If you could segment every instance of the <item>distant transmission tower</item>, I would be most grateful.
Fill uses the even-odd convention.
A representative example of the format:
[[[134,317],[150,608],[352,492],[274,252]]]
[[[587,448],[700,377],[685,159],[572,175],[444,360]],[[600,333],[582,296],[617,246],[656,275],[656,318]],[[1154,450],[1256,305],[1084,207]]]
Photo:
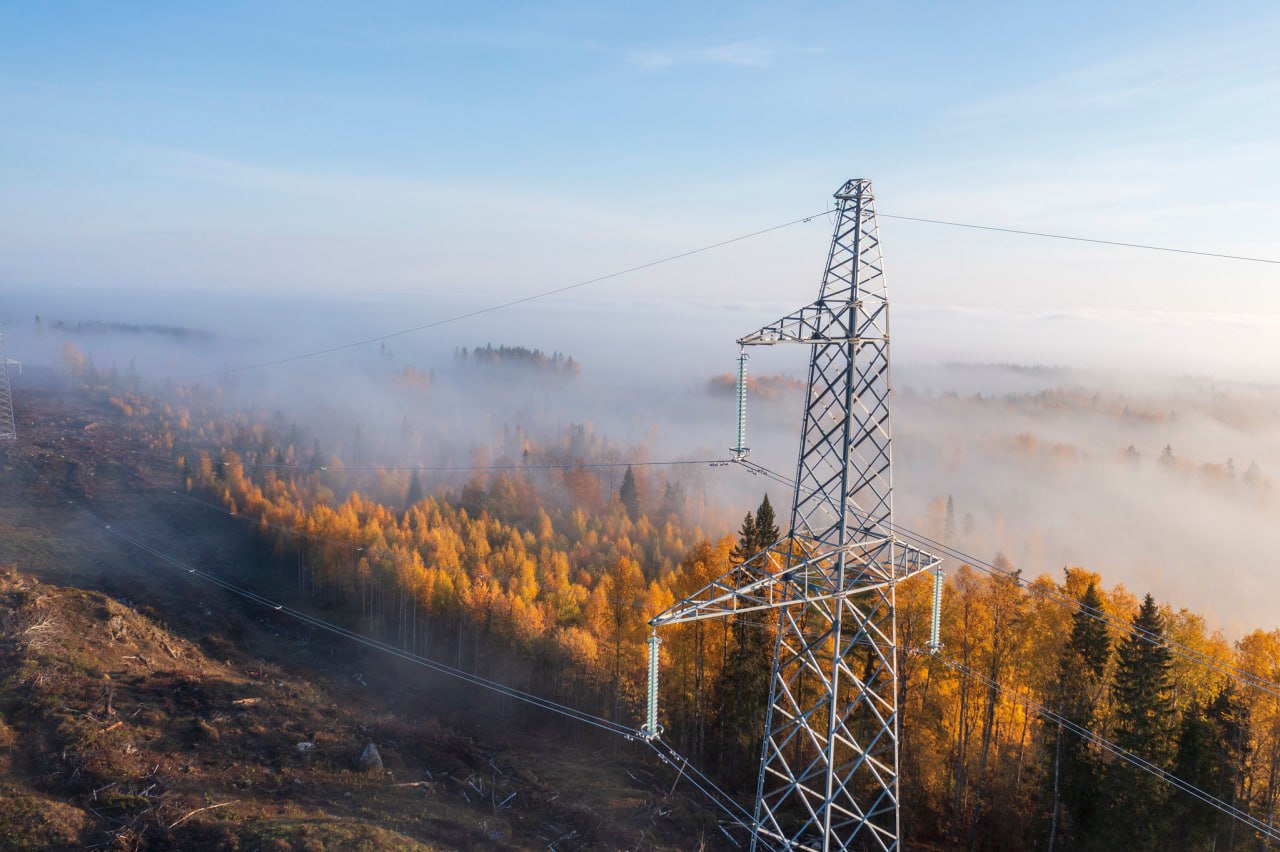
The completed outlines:
[[[888,302],[870,181],[849,180],[835,193],[837,218],[818,300],[737,342],[743,346],[800,343],[812,348],[790,529],[781,540],[651,621],[653,626],[764,611],[778,613],[777,635],[755,803],[752,848],[896,850],[900,848],[898,670],[895,599],[897,583],[938,564],[936,557],[893,539]]]
[[[8,373],[8,361],[4,346],[3,333],[0,333],[0,442],[15,442],[17,438],[15,421],[12,403],[11,390]]]

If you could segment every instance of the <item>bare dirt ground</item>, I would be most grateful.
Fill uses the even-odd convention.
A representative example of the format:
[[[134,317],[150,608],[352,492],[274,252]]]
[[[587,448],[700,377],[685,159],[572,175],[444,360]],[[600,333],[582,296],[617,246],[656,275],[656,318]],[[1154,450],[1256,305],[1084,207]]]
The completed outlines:
[[[0,455],[0,631],[0,848],[241,849],[717,849],[720,837],[711,805],[673,790],[674,773],[647,757],[641,747],[500,703],[491,695],[320,632],[190,577],[105,532],[79,505],[179,559],[230,578],[284,576],[234,521],[173,495],[175,471],[143,447],[115,409],[78,392],[25,388],[20,407],[19,442]],[[379,750],[382,768],[361,769],[357,760],[370,742]],[[33,470],[53,481],[58,491],[43,485]]]

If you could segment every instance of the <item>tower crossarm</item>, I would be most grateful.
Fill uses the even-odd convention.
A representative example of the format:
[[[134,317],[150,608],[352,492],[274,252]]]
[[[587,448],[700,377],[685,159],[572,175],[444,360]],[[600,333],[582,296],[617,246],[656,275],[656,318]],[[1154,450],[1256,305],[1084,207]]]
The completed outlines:
[[[867,314],[862,311],[864,304],[861,300],[854,304],[860,310],[850,311],[850,304],[847,300],[836,305],[830,305],[821,299],[807,306],[737,340],[741,346],[775,345],[781,343],[798,343],[816,345],[841,343],[888,342],[887,330],[865,319]]]
[[[915,547],[886,539],[859,542],[841,548],[816,550],[803,557],[805,550],[789,536],[737,565],[693,594],[649,620],[652,627],[807,605],[883,589],[939,564],[937,558]],[[841,554],[845,554],[843,575],[848,578],[843,586],[838,585],[836,568]],[[883,558],[887,552],[892,554],[887,563]]]

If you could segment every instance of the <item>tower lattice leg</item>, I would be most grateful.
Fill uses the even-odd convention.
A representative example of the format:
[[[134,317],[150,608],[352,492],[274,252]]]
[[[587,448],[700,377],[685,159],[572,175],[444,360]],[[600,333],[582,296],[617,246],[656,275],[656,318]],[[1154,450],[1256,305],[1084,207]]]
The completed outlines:
[[[15,418],[12,403],[11,389],[8,372],[8,361],[4,347],[3,334],[0,334],[0,443],[13,442],[17,439]]]

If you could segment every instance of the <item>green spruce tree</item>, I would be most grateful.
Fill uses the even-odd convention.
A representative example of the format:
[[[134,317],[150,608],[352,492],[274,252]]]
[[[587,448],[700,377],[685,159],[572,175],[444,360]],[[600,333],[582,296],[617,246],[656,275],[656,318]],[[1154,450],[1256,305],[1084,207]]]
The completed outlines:
[[[774,619],[770,613],[762,611],[733,619],[722,687],[718,717],[725,777],[747,790],[754,781],[752,768],[758,760],[762,743],[764,710],[768,697],[775,638]],[[766,494],[754,516],[747,513],[732,555],[735,561],[748,559],[775,542],[780,534],[774,520],[774,512]]]
[[[414,471],[411,476],[406,495],[406,506],[411,507],[415,505],[425,497],[418,473]]]
[[[638,520],[640,516],[640,503],[637,482],[632,467],[628,464],[619,492],[619,498],[628,515],[633,522]]]
[[[756,528],[755,543],[757,552],[769,546],[778,540],[780,532],[776,524],[775,513],[766,492],[757,511],[755,522]]]
[[[1118,648],[1117,669],[1112,691],[1115,714],[1115,726],[1112,738],[1119,747],[1162,769],[1172,769],[1177,723],[1173,695],[1171,652],[1165,644],[1165,622],[1153,598],[1148,593],[1132,623],[1133,631]],[[1160,779],[1119,758],[1107,764],[1102,782],[1106,812],[1105,834],[1110,848],[1141,850],[1167,849],[1169,823],[1167,805],[1171,788]]]
[[[745,516],[739,531],[737,540],[730,554],[731,559],[734,564],[741,564],[756,552],[755,545],[758,536],[756,519],[752,512],[748,512]]]
[[[1073,838],[1085,842],[1095,832],[1101,764],[1096,750],[1069,726],[1057,725],[1046,739],[1047,754],[1046,791],[1049,802],[1049,850],[1065,848]],[[1098,722],[1098,705],[1104,690],[1107,663],[1111,655],[1111,646],[1106,624],[1100,619],[1102,600],[1095,583],[1091,582],[1079,602],[1081,607],[1072,615],[1071,635],[1059,658],[1056,688],[1056,712],[1067,722],[1087,730]]]
[[[1225,802],[1235,804],[1249,753],[1248,708],[1229,684],[1210,702],[1202,706],[1189,708],[1184,714],[1178,736],[1174,775]],[[1175,820],[1179,840],[1189,849],[1212,849],[1230,845],[1230,820],[1209,804],[1193,798],[1179,799]]]

